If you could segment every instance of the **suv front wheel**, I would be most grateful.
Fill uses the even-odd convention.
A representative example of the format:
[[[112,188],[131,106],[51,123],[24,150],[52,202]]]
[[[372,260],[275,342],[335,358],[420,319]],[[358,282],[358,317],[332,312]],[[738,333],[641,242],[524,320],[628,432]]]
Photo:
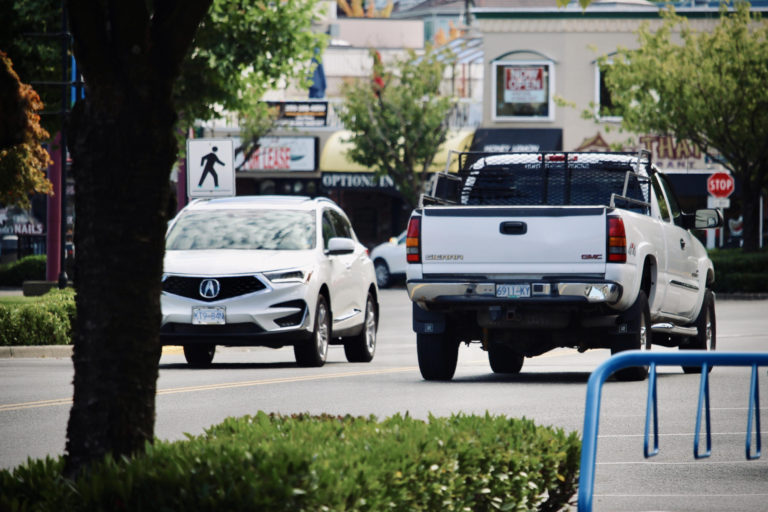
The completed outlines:
[[[369,362],[373,359],[376,347],[377,323],[377,316],[372,294],[368,293],[366,303],[364,322],[363,328],[359,335],[344,339],[344,344],[345,354],[348,362]]]
[[[324,295],[319,295],[317,302],[313,334],[311,339],[294,345],[294,353],[298,365],[304,367],[318,367],[323,366],[326,361],[331,331],[331,323],[330,312]]]
[[[189,365],[198,368],[204,368],[210,366],[214,355],[216,346],[213,344],[195,344],[191,345],[184,345],[183,348],[184,355],[186,360]]]

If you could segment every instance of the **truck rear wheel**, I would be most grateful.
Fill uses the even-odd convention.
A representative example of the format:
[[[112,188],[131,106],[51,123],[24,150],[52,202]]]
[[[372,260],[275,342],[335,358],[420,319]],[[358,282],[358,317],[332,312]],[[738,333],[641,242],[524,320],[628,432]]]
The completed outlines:
[[[425,380],[451,380],[455,372],[458,356],[459,341],[450,336],[446,333],[434,334],[417,333],[417,351],[419,368],[422,376]]]
[[[515,351],[511,348],[505,345],[497,343],[490,343],[488,346],[488,355],[491,368],[494,373],[509,374],[517,374],[521,371],[524,361],[524,356]]]
[[[628,350],[650,350],[652,343],[652,336],[650,315],[650,311],[647,297],[644,291],[640,290],[637,298],[634,304],[627,312],[628,328],[629,334],[618,343],[611,348],[612,355]],[[623,368],[615,373],[617,379],[621,381],[642,381],[648,376],[648,368],[645,366]]]
[[[693,325],[697,328],[697,332],[696,336],[690,338],[688,343],[680,346],[680,350],[699,350],[714,351],[716,347],[716,330],[715,307],[715,298],[713,293],[710,289],[706,289],[701,309],[698,316]],[[682,368],[685,373],[701,373],[702,366],[683,366]],[[708,371],[711,371],[712,367],[710,365]]]

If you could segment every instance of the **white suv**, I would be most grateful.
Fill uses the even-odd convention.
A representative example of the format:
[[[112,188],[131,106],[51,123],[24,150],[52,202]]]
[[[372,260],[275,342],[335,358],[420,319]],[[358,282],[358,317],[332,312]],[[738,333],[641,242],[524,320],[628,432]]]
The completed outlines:
[[[345,213],[330,199],[290,196],[243,196],[192,201],[170,223],[167,235],[163,278],[161,340],[164,345],[182,345],[187,363],[204,368],[212,362],[216,345],[281,347],[292,344],[297,363],[301,366],[321,366],[325,363],[329,344],[343,344],[349,362],[370,362],[374,356],[378,321],[378,292],[373,265],[364,246],[360,244]]]

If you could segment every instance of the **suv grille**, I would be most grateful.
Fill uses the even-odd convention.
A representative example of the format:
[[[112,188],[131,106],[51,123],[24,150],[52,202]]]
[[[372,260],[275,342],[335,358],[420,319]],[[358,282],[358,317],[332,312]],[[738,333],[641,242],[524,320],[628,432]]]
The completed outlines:
[[[223,300],[259,291],[267,288],[260,280],[253,276],[219,277],[215,279],[219,282],[221,287],[218,295],[213,298],[205,298],[200,293],[200,284],[205,279],[211,279],[206,277],[189,277],[169,276],[164,280],[162,288],[164,292],[192,299],[210,302]]]

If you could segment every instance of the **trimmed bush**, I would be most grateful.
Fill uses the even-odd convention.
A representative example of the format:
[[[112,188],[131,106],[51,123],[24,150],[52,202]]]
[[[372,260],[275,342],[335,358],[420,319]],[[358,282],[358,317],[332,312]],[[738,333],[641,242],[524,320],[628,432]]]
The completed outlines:
[[[70,289],[61,290],[55,289],[32,302],[9,305],[0,305],[0,346],[23,345],[64,345],[72,343],[72,327],[76,309],[74,299],[74,291]]]
[[[0,286],[18,287],[22,286],[23,282],[29,280],[44,280],[46,276],[46,255],[33,255],[27,256],[15,262],[0,265]]]
[[[768,293],[768,250],[751,253],[746,253],[739,249],[711,250],[709,254],[715,268],[715,283],[713,287],[714,292],[729,293]]]
[[[0,471],[0,510],[80,511],[101,510],[152,511],[168,510],[367,511],[395,510],[419,511],[562,510],[576,491],[581,444],[576,433],[565,434],[562,430],[536,426],[531,420],[491,416],[454,415],[448,418],[430,417],[428,422],[398,415],[380,422],[374,418],[296,415],[291,417],[259,413],[254,416],[227,419],[201,436],[174,443],[157,441],[134,459],[107,460],[73,483],[61,479],[62,459],[31,460],[12,471]]]

